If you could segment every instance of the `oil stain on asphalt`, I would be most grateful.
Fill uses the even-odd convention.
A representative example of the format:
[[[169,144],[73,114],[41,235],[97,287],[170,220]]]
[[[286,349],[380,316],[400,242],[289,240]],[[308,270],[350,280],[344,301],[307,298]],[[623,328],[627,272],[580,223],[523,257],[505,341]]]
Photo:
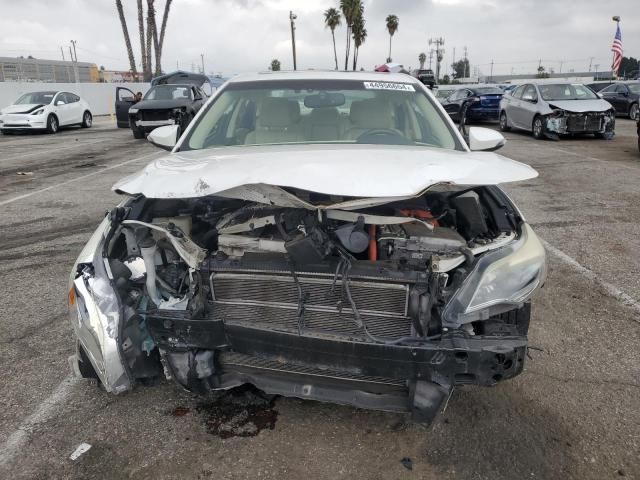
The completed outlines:
[[[258,435],[262,430],[267,429],[274,430],[278,416],[278,412],[274,407],[276,396],[270,395],[250,386],[244,386],[227,391],[213,400],[197,404],[193,410],[202,417],[208,433],[224,439],[235,437],[252,437]],[[190,413],[191,409],[179,405],[170,412],[171,416],[180,417]]]

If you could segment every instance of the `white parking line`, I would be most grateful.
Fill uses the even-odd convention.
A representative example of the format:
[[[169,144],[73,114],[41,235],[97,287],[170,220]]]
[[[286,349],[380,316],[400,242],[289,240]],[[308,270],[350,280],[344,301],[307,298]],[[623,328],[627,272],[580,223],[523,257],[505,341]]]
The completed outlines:
[[[29,439],[29,436],[38,425],[47,421],[54,417],[59,406],[64,403],[74,387],[80,380],[71,376],[64,379],[56,388],[52,394],[41,403],[36,409],[7,439],[0,448],[0,466],[5,466],[16,456]]]
[[[549,150],[580,157],[579,158],[593,161],[602,162],[610,164],[611,162],[601,158],[585,155],[581,153],[563,149],[562,148],[552,147],[547,146],[546,148]],[[631,170],[637,173],[639,169],[636,165],[622,163],[620,162],[615,162],[615,168],[618,169],[622,168],[623,169]],[[552,163],[548,164],[552,166]]]
[[[583,266],[577,261],[562,251],[548,243],[547,241],[541,239],[546,250],[555,256],[567,265],[585,277],[599,285],[608,295],[614,298],[626,306],[634,310],[639,316],[633,317],[636,322],[640,323],[640,303],[617,287],[601,278],[594,272],[588,268]]]
[[[155,155],[159,155],[158,152],[153,152],[146,155],[114,165],[109,166],[97,171],[68,180],[42,189],[25,194],[6,200],[0,202],[0,206],[3,206],[50,190],[81,180],[100,174],[106,171],[114,169]]]

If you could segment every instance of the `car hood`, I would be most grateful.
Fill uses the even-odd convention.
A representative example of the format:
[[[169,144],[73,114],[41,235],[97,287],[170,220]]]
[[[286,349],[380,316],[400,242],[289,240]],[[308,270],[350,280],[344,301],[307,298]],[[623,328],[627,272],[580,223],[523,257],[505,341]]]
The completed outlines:
[[[16,105],[11,105],[1,110],[0,109],[0,113],[5,114],[31,113],[37,109],[43,107],[43,104],[18,104]]]
[[[488,185],[525,180],[536,177],[538,173],[529,166],[490,152],[468,152],[411,146],[353,145],[325,145],[250,146],[226,147],[169,154],[153,161],[142,170],[121,180],[112,187],[114,191],[133,195],[142,194],[149,198],[188,198],[215,195],[289,206],[292,195],[279,187],[288,187],[331,195],[385,199],[371,204],[384,203],[397,199],[415,197],[435,184]]]
[[[565,100],[563,101],[549,100],[548,103],[551,108],[555,107],[564,110],[577,113],[590,112],[600,112],[609,110],[613,108],[610,103],[602,99],[594,99],[592,100]]]
[[[181,107],[190,105],[192,100],[186,99],[171,99],[167,100],[143,100],[131,106],[138,110],[161,109],[168,109]]]

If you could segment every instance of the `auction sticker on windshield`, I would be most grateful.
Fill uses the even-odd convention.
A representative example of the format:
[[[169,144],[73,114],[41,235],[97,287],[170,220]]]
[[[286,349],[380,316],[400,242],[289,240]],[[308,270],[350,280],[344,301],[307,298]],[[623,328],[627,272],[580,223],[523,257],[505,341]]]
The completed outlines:
[[[413,85],[401,83],[383,82],[363,82],[365,89],[386,90],[404,91],[408,91],[415,92]]]

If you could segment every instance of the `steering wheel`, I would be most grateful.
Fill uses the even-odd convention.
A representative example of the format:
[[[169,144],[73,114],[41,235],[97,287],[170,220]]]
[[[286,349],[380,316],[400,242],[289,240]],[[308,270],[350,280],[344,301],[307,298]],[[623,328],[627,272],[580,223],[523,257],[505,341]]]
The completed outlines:
[[[397,131],[390,129],[371,129],[364,132],[356,138],[356,143],[380,144],[403,145],[407,145],[414,143],[407,139]]]

